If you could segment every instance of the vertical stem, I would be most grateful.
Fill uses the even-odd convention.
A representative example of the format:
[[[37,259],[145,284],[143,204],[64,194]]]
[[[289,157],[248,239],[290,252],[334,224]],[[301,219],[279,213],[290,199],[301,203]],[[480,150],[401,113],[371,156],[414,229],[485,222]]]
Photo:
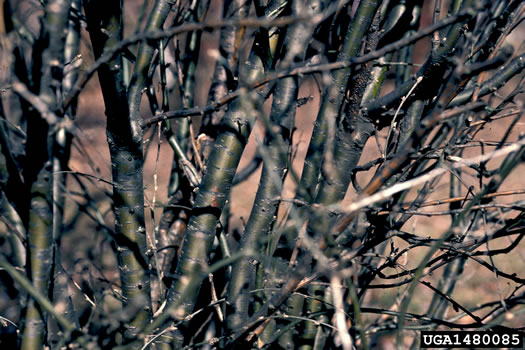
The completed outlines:
[[[279,80],[275,89],[270,116],[270,121],[266,127],[266,145],[263,156],[264,162],[261,178],[253,207],[247,223],[241,243],[241,250],[248,255],[233,265],[231,280],[229,285],[228,300],[233,307],[233,312],[228,318],[227,327],[232,330],[241,326],[247,319],[250,300],[253,296],[251,292],[255,286],[255,272],[256,264],[252,261],[261,248],[261,241],[270,230],[276,217],[279,202],[277,198],[281,194],[283,183],[283,176],[288,164],[287,153],[291,140],[291,133],[295,115],[298,90],[298,80],[295,76]],[[283,46],[287,50],[280,65],[280,69],[287,69],[295,62],[304,60],[306,49],[304,43],[310,41],[314,28],[306,23],[300,23],[288,29]],[[321,4],[316,1],[307,2],[305,9],[300,1],[294,1],[292,5],[293,14],[297,16],[317,13],[321,8]]]
[[[176,266],[175,260],[178,248],[182,240],[183,232],[187,224],[187,213],[175,205],[190,206],[190,199],[192,192],[188,180],[183,177],[184,173],[179,163],[179,158],[176,152],[174,153],[168,188],[168,199],[171,207],[165,208],[159,222],[159,237],[162,246],[170,246],[174,248],[163,250],[160,254],[164,271],[169,273],[172,266]],[[178,70],[177,75],[181,74],[179,83],[183,108],[190,108],[194,106],[194,102],[196,71],[199,55],[202,31],[194,31],[187,34],[182,71]],[[166,130],[176,129],[172,132],[176,142],[181,145],[182,151],[186,156],[193,134],[191,130],[190,117],[166,123]],[[200,19],[202,11],[202,4],[201,0],[194,0],[191,19],[196,22]],[[175,146],[175,141],[169,144]]]
[[[223,97],[234,88],[235,65],[239,42],[242,39],[243,29],[236,27],[227,27],[220,30],[219,49],[220,56],[216,62],[212,83],[208,96],[208,103],[214,102]],[[201,128],[201,131],[210,138],[204,142],[203,151],[203,159],[208,158],[213,142],[217,136],[217,127],[220,123],[224,115],[224,111],[220,110],[209,114],[204,115]],[[251,2],[246,0],[234,0],[224,2],[229,5],[224,10],[223,17],[227,19],[238,18],[244,18],[248,13]]]
[[[347,86],[351,73],[350,67],[336,71],[331,77],[332,81],[323,96],[321,107],[315,123],[312,136],[305,160],[301,181],[299,188],[299,197],[308,201],[312,201],[315,195],[322,163],[325,146],[327,139],[329,124],[334,125],[338,117],[343,100],[347,90]],[[338,60],[347,60],[356,56],[361,48],[363,40],[379,5],[380,1],[362,1],[352,22],[346,35],[343,46],[338,56]]]
[[[338,121],[335,127],[335,137],[334,144],[327,152],[326,160],[322,170],[322,179],[315,199],[316,203],[330,204],[343,199],[351,179],[351,173],[358,162],[366,142],[375,130],[374,123],[363,114],[361,109],[367,85],[376,87],[382,79],[375,80],[368,84],[370,74],[367,67],[363,67],[353,78],[349,83],[349,75],[345,79],[345,84],[351,84],[351,90],[346,107],[345,113],[339,112],[331,117]],[[363,2],[358,9],[356,15],[350,27],[350,32],[357,32],[362,36],[358,39],[354,34],[348,36],[354,41],[358,40],[360,45],[364,40],[366,34],[379,7],[379,2]],[[308,233],[322,239],[330,239],[325,234],[330,226],[332,215],[325,211],[319,211],[308,225]],[[379,28],[376,19],[372,32],[368,37],[368,45],[371,50],[377,44]],[[378,88],[369,89],[367,99],[378,93]],[[344,115],[339,117],[339,113]]]
[[[50,127],[44,119],[38,115],[33,115],[28,121],[28,136],[27,153],[28,159],[32,160],[24,170],[24,177],[30,196],[28,223],[29,263],[27,267],[32,282],[36,290],[44,295],[48,296],[52,274],[54,241],[53,236],[53,218],[52,189],[53,183],[51,157],[53,138]],[[48,104],[50,110],[55,111],[58,105],[57,97],[60,93],[59,89],[63,66],[65,36],[71,0],[54,0],[47,3],[41,36],[35,45],[34,54],[41,53],[42,62],[41,75],[32,77],[40,80],[38,84],[40,99]],[[46,329],[46,316],[34,299],[30,299],[25,316],[25,324],[22,337],[21,349],[40,349],[43,345]]]
[[[175,280],[168,294],[168,300],[173,303],[182,295],[192,278],[198,278],[198,273],[206,268],[208,254],[216,232],[215,226],[231,189],[231,184],[243,150],[250,132],[248,108],[237,101],[230,108],[221,126],[222,132],[217,139],[207,165],[207,171],[200,186],[193,208],[193,214],[188,225],[185,237],[181,257],[176,272]],[[192,311],[198,290],[193,293],[188,293],[188,299],[183,301],[182,306],[175,315],[177,319],[181,319]]]
[[[299,347],[299,350],[312,350],[315,344],[323,343],[326,339],[326,331],[320,326],[313,322],[305,322],[304,325],[301,336],[301,343],[304,344]],[[308,293],[311,297],[306,300],[306,307],[310,314],[315,314],[323,311],[324,300],[325,294],[327,290],[324,286],[312,284],[308,286]],[[328,321],[325,315],[318,317],[319,321],[324,322]]]
[[[49,294],[50,280],[52,274],[53,256],[52,206],[51,189],[51,165],[47,161],[31,187],[31,196],[28,232],[29,232],[28,242],[29,246],[29,269],[32,282],[36,290],[45,295]],[[22,337],[22,349],[40,349],[44,340],[46,319],[44,313],[33,299],[30,299],[25,316],[25,325]]]
[[[115,141],[110,143],[112,158],[114,190],[114,203],[118,228],[122,230],[123,234],[137,244],[141,258],[147,248],[144,218],[143,151],[142,147],[143,137],[141,126],[140,104],[142,95],[142,91],[145,87],[152,58],[156,47],[156,43],[142,42],[139,48],[127,94],[128,104],[127,118],[110,126],[108,119],[108,140]],[[128,294],[138,305],[142,305],[142,309],[135,317],[132,323],[132,327],[141,327],[149,323],[151,313],[150,279],[145,272],[146,266],[142,266],[132,250],[124,248],[120,253],[122,265],[131,266],[133,270],[130,274],[122,273],[122,284],[124,295]],[[152,9],[145,30],[146,32],[161,29],[173,5],[172,1],[157,0]],[[119,133],[122,127],[121,123],[125,123],[127,133],[123,139],[111,137]]]
[[[176,271],[173,285],[168,292],[168,301],[173,305],[177,305],[174,314],[176,319],[182,319],[193,310],[194,304],[200,288],[200,283],[194,282],[202,278],[201,273],[208,265],[208,257],[215,235],[217,222],[223,210],[230,193],[234,176],[249,135],[254,118],[253,112],[255,100],[260,97],[257,92],[252,91],[242,96],[231,104],[218,129],[218,136],[213,146],[207,165],[207,169],[200,186],[193,206],[192,213],[185,235],[181,256]],[[265,58],[257,55],[261,53],[254,48],[263,44],[267,37],[258,32],[248,60],[245,64],[245,69],[241,71],[241,84],[257,78],[264,70],[263,62]]]
[[[135,333],[137,329],[146,325],[151,318],[150,280],[146,273],[147,265],[144,255],[146,248],[146,234],[144,216],[143,159],[140,105],[142,90],[146,83],[148,70],[155,47],[151,42],[141,43],[137,57],[129,89],[127,95],[122,73],[122,57],[118,55],[106,65],[101,68],[99,74],[106,108],[108,141],[112,163],[113,187],[113,202],[115,213],[118,253],[123,295],[125,299],[125,304],[138,311],[130,325],[130,333]],[[86,7],[86,15],[92,24],[91,35],[96,57],[102,55],[104,48],[113,46],[122,39],[121,3],[117,1],[102,5],[100,1],[91,1]],[[159,0],[155,2],[146,27],[146,32],[161,28],[171,8],[172,2]],[[106,33],[97,32],[98,26],[102,22]]]
[[[78,324],[78,322],[68,288],[68,278],[61,267],[60,247],[61,235],[63,227],[63,218],[65,207],[65,197],[66,177],[62,172],[67,169],[67,164],[69,160],[72,135],[62,126],[56,133],[54,138],[52,159],[53,175],[53,237],[55,242],[54,253],[53,300],[54,304],[61,309],[64,316],[73,324]],[[80,21],[80,15],[81,7],[80,0],[72,0],[71,5],[71,10],[69,16],[67,34],[65,39],[64,56],[64,61],[69,67],[73,67],[79,51]],[[78,70],[74,68],[69,70],[64,75],[62,82],[63,94],[68,94],[76,80]],[[55,344],[61,340],[61,333],[58,325],[54,319],[48,321],[49,333],[48,338],[50,343]],[[63,117],[74,119],[76,111],[76,100],[69,109],[67,115]]]

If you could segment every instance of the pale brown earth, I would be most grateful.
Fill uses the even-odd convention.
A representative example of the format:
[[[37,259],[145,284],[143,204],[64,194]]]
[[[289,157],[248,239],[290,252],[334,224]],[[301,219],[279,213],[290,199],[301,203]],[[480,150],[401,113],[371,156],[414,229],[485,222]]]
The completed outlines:
[[[88,158],[80,154],[77,148],[73,149],[70,165],[71,170],[89,174],[111,181],[110,159],[106,141],[104,108],[97,78],[94,77],[80,96],[78,114],[75,124],[77,128],[75,145],[79,145]],[[80,281],[87,279],[94,284],[103,283],[85,275],[85,268],[91,269],[93,276],[101,277],[90,266],[86,252],[91,249],[108,251],[100,263],[107,268],[105,278],[118,283],[117,270],[108,267],[116,266],[108,245],[101,244],[105,239],[103,235],[96,233],[96,225],[85,216],[80,218],[74,231],[64,237],[64,252],[71,252],[64,260],[67,269]],[[452,297],[467,306],[498,299],[508,294],[512,287],[506,280],[499,278],[476,263],[469,262]],[[159,159],[156,163],[158,138],[148,130],[145,135],[153,143],[146,160],[144,178],[146,189],[146,206],[151,203],[156,188],[156,202],[161,205],[166,202],[166,190],[173,154],[165,140],[161,138]],[[313,79],[309,78],[301,86],[299,97],[313,96],[313,100],[297,110],[296,127],[293,146],[297,151],[293,164],[294,170],[300,175],[304,158],[319,104],[318,89]],[[249,215],[260,176],[260,168],[246,181],[233,189],[231,197],[231,227],[241,231]],[[204,106],[214,63],[213,54],[217,44],[217,35],[206,33],[205,44],[202,48],[197,80],[196,105]],[[412,218],[402,229],[409,232],[437,237],[449,227],[450,219],[446,216],[418,216]],[[525,269],[525,247],[523,242],[511,254],[494,257],[494,262],[507,272],[515,272],[522,277]],[[90,194],[94,197],[101,212],[106,212],[105,221],[111,227],[113,219],[109,212],[110,202],[102,190],[112,190],[107,184],[96,181],[88,186]],[[257,124],[250,138],[239,167],[243,167],[252,159],[259,143],[263,142],[263,131],[261,125]],[[375,290],[367,300],[370,304],[389,308],[399,295],[398,290]],[[476,136],[478,140],[495,141],[501,136],[511,119],[507,118],[493,123]],[[525,188],[523,176],[525,165],[522,164],[513,171],[500,190]],[[412,303],[409,311],[424,313],[432,293],[426,288],[418,286],[417,297]],[[371,138],[367,144],[360,163],[364,163],[380,156],[375,138]],[[448,197],[447,179],[443,179],[428,199],[440,199]],[[406,268],[415,267],[424,253],[422,249],[417,249],[407,257]],[[293,198],[295,185],[288,175],[283,194],[284,198]],[[521,119],[512,132],[510,140],[514,140],[525,131],[525,119]],[[525,314],[522,309],[509,323],[514,326],[525,326]],[[467,158],[480,154],[480,147],[473,147],[465,150],[462,156]],[[498,198],[497,203],[508,203],[525,198],[521,195]],[[369,173],[361,173],[358,177],[360,185],[364,185],[373,171]],[[477,180],[469,176],[464,176],[465,183],[479,188]],[[75,207],[71,202],[67,209],[68,219],[77,214]],[[129,11],[138,11],[138,2],[126,1],[127,6],[134,7]],[[351,187],[345,200],[350,202],[355,196],[355,192]],[[501,239],[492,248],[508,245],[508,239]],[[488,169],[497,167],[501,159],[488,162]],[[447,206],[429,207],[428,211],[447,210]],[[143,109],[143,118],[152,117],[147,107]],[[402,248],[407,245],[396,238],[395,245]],[[148,231],[151,232],[150,213],[147,209]],[[92,60],[84,47],[87,66]],[[384,142],[386,132],[382,131],[379,137],[380,142]],[[79,190],[70,178],[71,190]],[[157,208],[154,220],[158,220],[161,210]],[[266,102],[264,112],[268,113],[270,102]],[[423,50],[429,44],[423,43],[417,45]],[[439,272],[434,274],[433,279],[438,280]],[[153,181],[157,174],[157,188]],[[174,96],[174,107],[178,104]],[[393,89],[391,85],[384,90]],[[511,88],[512,83],[503,93]],[[77,302],[82,303],[79,296]],[[488,146],[485,151],[492,149]]]

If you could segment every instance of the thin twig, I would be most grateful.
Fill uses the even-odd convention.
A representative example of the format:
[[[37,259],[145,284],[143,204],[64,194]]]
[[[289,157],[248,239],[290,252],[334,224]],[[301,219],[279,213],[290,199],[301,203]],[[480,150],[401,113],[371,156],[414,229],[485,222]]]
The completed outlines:
[[[448,170],[444,168],[438,168],[426,174],[405,182],[398,183],[386,189],[347,205],[339,203],[329,206],[330,210],[343,212],[344,213],[352,213],[362,208],[366,207],[375,203],[383,201],[389,198],[395,194],[409,189],[422,184],[432,179],[445,174]],[[479,164],[480,163],[518,151],[525,146],[525,137],[515,143],[490,153],[459,161],[451,165],[449,168],[456,169]]]

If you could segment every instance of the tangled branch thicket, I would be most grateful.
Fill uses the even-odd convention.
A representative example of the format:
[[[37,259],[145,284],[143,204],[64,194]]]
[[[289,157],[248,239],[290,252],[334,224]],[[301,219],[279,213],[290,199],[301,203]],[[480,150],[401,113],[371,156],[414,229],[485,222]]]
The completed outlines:
[[[418,348],[421,330],[524,330],[525,321],[525,245],[525,184],[520,173],[525,169],[524,86],[525,50],[522,44],[525,3],[517,0],[411,0],[401,1],[259,0],[199,1],[2,0],[0,15],[1,114],[0,133],[0,347],[5,348],[167,349],[214,348],[331,349]]]

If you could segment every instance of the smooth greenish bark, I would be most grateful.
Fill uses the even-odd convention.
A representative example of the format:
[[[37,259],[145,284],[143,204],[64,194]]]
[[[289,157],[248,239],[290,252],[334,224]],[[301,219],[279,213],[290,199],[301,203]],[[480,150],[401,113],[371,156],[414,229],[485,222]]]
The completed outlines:
[[[315,198],[316,189],[318,184],[329,128],[334,126],[341,112],[341,108],[351,74],[351,68],[345,68],[337,71],[331,76],[331,80],[329,85],[323,96],[322,103],[315,123],[313,132],[305,160],[301,180],[298,191],[299,198],[304,199],[310,202]],[[343,46],[338,56],[338,61],[345,61],[357,56],[362,45],[364,38],[379,5],[381,1],[362,1],[345,37]]]
[[[257,261],[253,255],[257,255],[261,249],[262,240],[266,238],[276,218],[277,210],[280,202],[277,198],[281,195],[284,172],[288,165],[287,155],[291,140],[298,92],[298,80],[295,76],[279,80],[275,89],[269,121],[266,126],[266,146],[261,152],[264,162],[260,182],[252,210],[242,237],[240,249],[247,256],[233,265],[227,298],[234,311],[228,317],[227,328],[231,330],[238,328],[247,320],[249,308],[253,297],[252,291],[255,287],[255,280]],[[314,28],[306,23],[292,25],[287,31],[283,46],[286,50],[282,61],[278,66],[282,69],[288,69],[295,62],[304,60],[306,49],[305,43],[310,41]],[[296,1],[291,5],[294,15],[312,15],[321,10],[321,4],[315,0],[308,3],[304,9],[302,3]]]
[[[35,289],[41,294],[46,295],[49,291],[53,262],[53,237],[52,222],[53,218],[51,188],[52,184],[51,179],[51,166],[50,162],[46,162],[36,180],[31,187],[31,192],[32,198],[30,204],[29,224],[28,228],[29,262],[31,280]],[[46,330],[46,317],[44,313],[33,299],[30,299],[28,305],[25,316],[25,326],[23,332],[21,349],[40,349],[43,343]]]
[[[202,277],[198,275],[207,268],[208,255],[215,236],[217,222],[230,191],[233,178],[243,150],[250,132],[249,113],[250,106],[253,102],[246,102],[249,106],[242,106],[242,101],[236,101],[230,108],[221,125],[221,130],[207,164],[207,170],[198,191],[192,211],[192,215],[187,228],[180,259],[176,272],[175,280],[168,293],[168,302],[174,302],[184,293],[188,295],[175,315],[176,319],[182,319],[192,311],[198,289],[193,293],[185,293],[186,288],[192,279]]]
[[[251,91],[241,96],[232,103],[218,128],[218,135],[206,165],[206,169],[193,206],[190,220],[186,232],[179,262],[177,266],[172,286],[168,292],[168,302],[172,305],[178,305],[173,313],[175,318],[181,320],[192,311],[200,288],[200,280],[205,277],[201,275],[208,265],[208,258],[216,232],[216,226],[231,191],[234,176],[251,130],[251,126],[257,116],[253,114],[255,104],[260,97],[258,91]],[[240,85],[254,81],[262,75],[267,57],[260,56],[267,53],[253,48],[248,59],[240,70]],[[260,32],[256,33],[254,48],[260,43],[264,47],[269,46],[263,42],[269,38]]]
[[[234,26],[223,28],[220,33],[219,44],[218,50],[220,55],[215,64],[215,68],[208,96],[208,104],[218,100],[226,95],[233,87],[234,83],[234,73],[236,68],[238,52],[244,29]],[[224,11],[223,18],[228,19],[242,18],[246,17],[250,9],[251,2],[246,0],[233,0],[224,2],[225,6]],[[219,110],[204,116],[201,129],[209,132],[219,124],[224,114],[224,110]],[[209,135],[214,139],[216,135]]]
[[[68,170],[68,165],[72,136],[63,126],[56,132],[52,156],[53,172],[53,237],[55,241],[53,288],[53,302],[67,320],[78,326],[78,320],[68,287],[69,278],[63,269],[61,263],[61,238],[63,230],[63,220],[66,197],[66,177],[63,171]],[[71,67],[79,57],[80,18],[81,4],[80,0],[72,0],[64,49],[64,62],[67,66]],[[49,343],[54,346],[62,340],[62,333],[59,325],[51,318],[48,323],[49,333],[48,337]],[[78,69],[70,69],[64,74],[62,85],[65,95],[71,90],[78,76]],[[76,112],[76,103],[73,103],[64,118],[74,119]]]
[[[448,56],[455,47],[463,32],[464,22],[459,22],[450,27],[444,40],[436,48],[432,50],[430,56],[422,66],[411,79],[398,86],[394,91],[370,101],[364,105],[368,114],[369,118],[376,118],[382,112],[386,111],[400,103],[402,97],[407,95],[414,85],[417,79],[421,77],[423,79],[416,89],[413,90],[411,96],[417,96],[418,99],[429,100],[434,97],[440,85],[434,83],[434,79],[442,79],[449,66]],[[465,1],[463,5],[465,9],[471,8],[471,1]],[[410,96],[405,103],[411,103]]]
[[[328,335],[326,330],[314,322],[305,322],[300,337],[302,345],[297,348],[300,350],[309,350],[322,348]],[[306,307],[310,314],[317,315],[326,309],[324,301],[327,288],[322,285],[310,285],[308,288],[308,293],[311,297],[306,300]],[[327,315],[320,315],[315,318],[320,322],[327,322]]]
[[[121,278],[121,286],[125,305],[131,310],[137,310],[132,314],[133,319],[128,326],[132,335],[149,323],[151,316],[150,278],[147,273],[148,267],[144,254],[146,250],[146,234],[144,214],[143,160],[141,118],[139,109],[142,90],[145,85],[150,62],[155,48],[151,43],[142,43],[139,49],[130,86],[127,92],[122,71],[123,63],[121,55],[115,55],[112,60],[100,68],[99,75],[107,114],[107,135],[112,164],[113,200],[114,205],[117,252]],[[118,1],[103,5],[101,1],[92,1],[85,5],[88,22],[92,24],[91,38],[96,57],[100,57],[106,49],[110,48],[122,40],[121,5]],[[145,31],[158,30],[164,22],[172,3],[164,1],[156,1],[152,11]],[[98,26],[101,22],[105,33],[100,32]]]
[[[175,265],[177,251],[182,241],[182,234],[187,222],[187,212],[175,206],[191,207],[190,201],[191,193],[189,181],[184,178],[184,171],[180,164],[180,158],[175,151],[174,153],[168,188],[168,201],[173,207],[165,208],[159,222],[159,235],[160,247],[170,246],[174,248],[164,250],[159,254],[165,274],[169,274],[171,268]],[[194,108],[194,100],[196,76],[200,50],[202,31],[194,31],[187,34],[183,63],[183,86],[180,87],[181,101],[184,108]],[[175,146],[175,140],[180,146],[181,150],[185,157],[190,148],[191,140],[190,125],[188,117],[174,121],[170,121],[165,124],[164,130],[172,132],[166,134],[168,138],[174,137],[177,139],[169,141],[171,147]],[[191,20],[197,22],[202,15],[202,2],[198,1],[191,11]]]
[[[335,169],[330,169],[332,173],[326,182],[329,186],[321,186],[317,200],[321,203],[328,204],[343,199],[350,180],[349,174],[357,164],[364,145],[373,131],[374,126],[371,119],[371,113],[375,110],[369,106],[384,98],[382,97],[368,103],[363,100],[364,110],[368,114],[361,114],[348,118],[350,126],[345,129],[352,131],[352,136],[339,138],[336,133],[336,147],[334,147],[334,158],[337,165],[342,163],[348,167],[338,165]],[[415,85],[415,81],[406,82],[400,89],[407,89],[406,94],[415,86],[412,96],[418,93],[422,101],[430,100],[436,92],[436,88],[431,86],[433,77],[442,76],[448,67],[446,56],[459,40],[462,24],[458,23],[451,27],[446,41],[431,52],[431,56],[415,76],[421,79],[421,83]],[[417,113],[407,113],[407,119],[400,121],[404,132],[409,133],[401,136],[402,140],[407,140],[414,129],[418,125],[424,103],[418,104]],[[311,233],[323,228],[321,224],[311,228]],[[414,100],[407,98],[407,106],[411,106]],[[394,103],[393,98],[390,102]],[[422,84],[425,89],[421,88]]]
[[[116,217],[122,227],[124,235],[137,243],[144,262],[144,254],[147,248],[144,218],[143,151],[142,147],[143,137],[141,125],[140,104],[143,90],[146,84],[151,61],[157,45],[151,42],[142,42],[139,48],[127,94],[129,111],[128,118],[125,122],[129,128],[126,143],[121,145],[117,141],[114,148],[110,142],[110,149],[115,148],[112,153],[113,173],[113,180],[116,184],[114,188],[114,197],[118,196],[121,201],[115,201],[115,207]],[[150,277],[146,273],[147,266],[139,262],[134,251],[121,252],[119,258],[121,265],[126,267],[131,266],[133,270],[130,274],[122,273],[123,291],[133,298],[138,305],[142,305],[141,311],[135,315],[132,323],[132,327],[143,327],[149,323],[151,315]],[[149,32],[161,29],[173,5],[174,1],[156,0],[151,11],[144,31]],[[117,133],[121,126],[115,125],[115,129],[111,128],[108,121],[108,140]]]
[[[45,119],[35,113],[29,118],[27,133],[28,138],[27,149],[27,157],[33,161],[24,170],[24,179],[30,196],[29,201],[29,212],[27,225],[29,254],[27,266],[30,278],[36,290],[43,295],[49,294],[50,282],[52,275],[54,243],[53,234],[53,204],[52,189],[53,183],[51,157],[51,148],[53,144],[53,139],[50,127]],[[46,7],[41,36],[35,44],[34,53],[41,53],[42,63],[40,75],[32,77],[39,80],[34,89],[38,89],[39,98],[46,103],[53,112],[58,106],[55,89],[58,84],[63,68],[65,37],[68,15],[70,8],[71,0],[55,0],[48,3]],[[21,348],[29,350],[40,349],[46,340],[46,315],[34,299],[30,299],[25,314]]]
[[[351,174],[358,162],[365,145],[369,138],[375,131],[374,121],[368,117],[367,110],[363,108],[368,101],[378,96],[380,87],[386,73],[385,67],[376,67],[368,72],[362,71],[356,75],[351,83],[351,91],[344,115],[336,127],[332,158],[334,166],[325,165],[322,172],[323,178],[316,199],[316,203],[329,204],[342,200],[345,195],[351,179]],[[394,4],[385,22],[384,35],[380,38],[373,38],[374,34],[368,38],[372,49],[384,45],[385,40],[395,40],[404,29],[397,26],[398,22],[402,22],[405,17],[412,17],[413,13],[420,13],[419,5],[415,3],[408,7],[404,3]],[[322,229],[322,225],[328,224],[327,218],[312,223],[318,228],[312,228],[312,232]],[[418,16],[405,25],[412,29],[418,22]],[[391,59],[392,55],[388,54],[386,59]]]

